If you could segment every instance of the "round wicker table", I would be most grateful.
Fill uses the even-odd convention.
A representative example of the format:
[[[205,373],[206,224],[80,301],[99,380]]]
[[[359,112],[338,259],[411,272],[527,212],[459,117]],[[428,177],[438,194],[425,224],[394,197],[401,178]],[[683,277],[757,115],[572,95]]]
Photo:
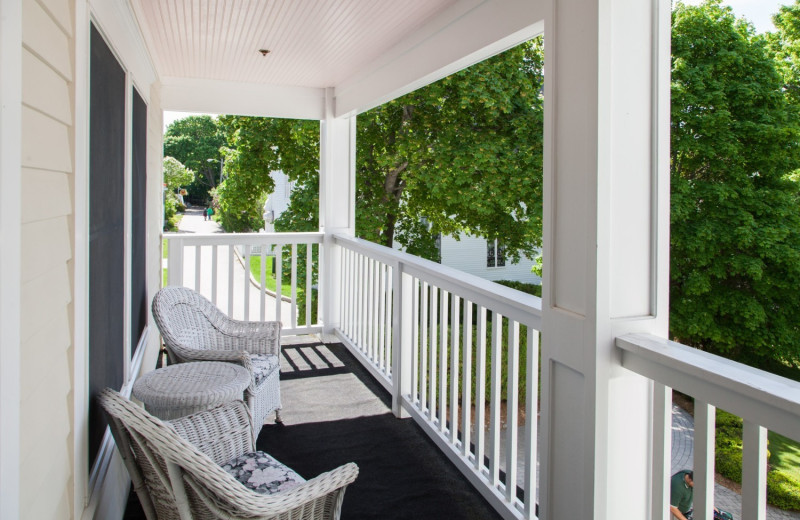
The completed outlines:
[[[169,420],[212,408],[218,405],[237,399],[243,399],[244,392],[251,382],[250,372],[243,367],[232,363],[206,361],[181,363],[149,372],[135,382],[132,390],[133,396],[144,403],[147,411],[161,419]]]

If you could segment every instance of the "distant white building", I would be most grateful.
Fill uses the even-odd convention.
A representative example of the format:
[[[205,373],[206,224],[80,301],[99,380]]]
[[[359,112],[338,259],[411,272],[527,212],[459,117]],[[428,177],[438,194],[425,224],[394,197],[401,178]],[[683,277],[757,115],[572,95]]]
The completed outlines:
[[[509,280],[537,284],[541,283],[540,277],[531,272],[536,260],[521,256],[519,263],[510,263],[506,257],[502,242],[497,240],[489,241],[483,238],[462,234],[459,239],[451,236],[441,236],[440,247],[441,263],[445,265],[490,281]]]
[[[442,236],[440,242],[441,264],[472,274],[484,279],[493,281],[502,280],[510,280],[528,283],[541,284],[541,279],[531,271],[536,261],[523,256],[518,263],[509,263],[505,256],[502,244],[497,241],[488,242],[486,239],[462,234],[459,239],[449,236]],[[263,209],[264,227],[263,232],[275,232],[274,221],[288,208],[291,192],[294,185],[282,171],[274,171],[270,173],[275,185],[274,191],[268,196]]]
[[[272,171],[270,175],[274,182],[274,191],[270,194],[265,202],[263,210],[264,226],[263,232],[275,232],[274,221],[288,208],[291,192],[294,186],[294,182],[290,181],[286,175],[281,171]]]

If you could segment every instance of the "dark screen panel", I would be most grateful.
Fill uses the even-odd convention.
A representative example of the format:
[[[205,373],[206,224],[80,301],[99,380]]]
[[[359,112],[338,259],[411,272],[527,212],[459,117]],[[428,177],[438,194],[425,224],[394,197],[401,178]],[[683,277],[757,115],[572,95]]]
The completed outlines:
[[[146,149],[147,127],[147,105],[134,87],[133,91],[132,114],[132,209],[131,213],[132,225],[131,266],[131,355],[132,355],[145,329],[147,321],[147,309],[146,256]]]
[[[105,387],[120,389],[124,381],[124,249],[125,114],[126,73],[93,24],[91,30],[90,84],[89,217],[89,377],[90,395],[89,418],[89,462],[91,467],[99,450],[107,423],[96,401],[96,394]]]

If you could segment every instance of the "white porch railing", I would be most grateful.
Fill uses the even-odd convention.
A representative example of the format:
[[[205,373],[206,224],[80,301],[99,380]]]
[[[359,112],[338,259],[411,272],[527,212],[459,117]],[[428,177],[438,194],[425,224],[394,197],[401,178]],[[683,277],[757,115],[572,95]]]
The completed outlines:
[[[395,413],[411,415],[494,507],[506,518],[535,518],[536,484],[538,359],[541,299],[420,258],[362,240],[336,235],[333,242],[342,248],[340,267],[340,322],[335,332],[392,394]],[[526,374],[521,386],[520,376]]]
[[[282,335],[307,334],[322,332],[322,325],[311,320],[317,316],[314,281],[318,269],[316,260],[322,248],[323,233],[225,233],[204,235],[179,233],[163,235],[168,242],[168,284],[194,288],[235,319],[250,320],[277,320],[283,323]],[[274,258],[276,291],[268,290],[264,282],[270,274],[266,268],[268,256]],[[285,280],[282,267],[287,257],[289,265],[289,295],[281,295]],[[260,277],[251,275],[250,265],[253,258],[260,259]],[[304,313],[300,324],[301,308]]]
[[[673,388],[695,398],[694,478],[695,482],[694,501],[695,519],[710,520],[714,497],[715,408],[719,407],[743,419],[742,519],[765,520],[766,513],[767,430],[773,430],[795,440],[800,440],[800,383],[793,381],[670,341],[650,335],[641,334],[618,337],[616,343],[622,350],[622,366],[654,381],[653,444],[654,448],[652,518],[668,519],[671,436],[671,397]]]
[[[327,325],[392,395],[394,413],[411,416],[504,518],[535,519],[537,499],[537,447],[540,299],[404,253],[347,236],[333,235],[329,242],[341,250],[336,273],[339,302],[328,302],[338,309],[338,323]],[[616,339],[622,354],[622,366],[654,381],[652,518],[668,519],[671,436],[671,388],[695,397],[695,519],[705,519],[713,504],[715,410],[717,406],[744,418],[742,518],[758,520],[766,519],[766,429],[800,441],[800,384],[700,351],[650,335],[628,335]],[[298,293],[312,294],[319,267],[316,258],[333,258],[323,253],[323,233],[169,235],[168,283],[196,288],[235,319],[276,319],[284,322],[284,334],[322,333],[324,324],[311,322],[317,302],[310,298],[303,299],[304,319],[299,323]],[[261,280],[266,278],[266,256],[273,254],[277,265],[289,264],[290,296],[277,298],[249,275],[250,257],[260,257]],[[276,287],[282,287],[283,270],[276,269]]]

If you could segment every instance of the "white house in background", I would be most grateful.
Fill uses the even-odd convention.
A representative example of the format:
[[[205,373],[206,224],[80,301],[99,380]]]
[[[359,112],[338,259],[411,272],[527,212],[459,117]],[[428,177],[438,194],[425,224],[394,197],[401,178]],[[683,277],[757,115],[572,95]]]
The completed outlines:
[[[536,261],[523,256],[518,263],[510,263],[505,256],[502,242],[490,241],[483,238],[462,234],[458,239],[448,235],[440,235],[439,245],[440,249],[440,264],[445,265],[490,281],[507,280],[537,284],[541,284],[541,278],[531,271]],[[274,171],[270,173],[275,185],[274,191],[268,196],[263,209],[264,227],[263,232],[275,232],[274,221],[288,208],[292,190],[294,185],[282,171]]]
[[[532,272],[536,260],[525,257],[521,257],[518,263],[511,263],[505,256],[502,241],[486,239],[463,234],[457,239],[451,236],[442,235],[440,241],[440,256],[442,264],[491,281],[510,280],[535,284],[541,284],[541,278]]]
[[[271,171],[270,176],[274,182],[274,189],[265,202],[263,209],[264,226],[263,231],[268,233],[275,232],[274,221],[288,208],[290,200],[291,193],[295,183],[289,180],[287,175],[284,172],[280,171]]]

